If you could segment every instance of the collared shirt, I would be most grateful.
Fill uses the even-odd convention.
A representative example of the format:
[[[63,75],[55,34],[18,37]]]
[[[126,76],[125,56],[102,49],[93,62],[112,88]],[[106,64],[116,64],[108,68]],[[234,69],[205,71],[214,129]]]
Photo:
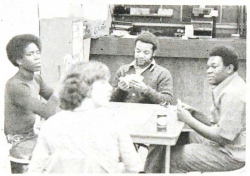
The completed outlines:
[[[245,93],[245,83],[241,77],[239,77],[237,71],[231,75],[218,85],[213,88],[213,102],[214,104],[212,110],[212,119],[215,124],[220,128],[220,136],[230,141],[230,143],[220,148],[222,151],[227,153],[233,158],[241,162],[245,162],[246,137],[246,126]]]
[[[156,64],[154,58],[151,63],[147,66],[143,68],[140,68],[140,67],[136,65],[136,61],[134,60],[130,65],[129,63],[130,67],[134,66],[135,68],[135,70],[136,74],[140,74],[140,75],[146,70],[150,67],[151,67],[150,70],[151,72],[152,70],[155,66]]]
[[[173,82],[171,73],[165,68],[155,63],[154,59],[147,67],[141,70],[140,71],[136,71],[135,65],[135,61],[129,64],[121,66],[116,73],[113,80],[112,85],[114,87],[112,96],[111,101],[118,102],[141,103],[154,104],[167,103],[171,103],[173,95]],[[139,92],[133,89],[130,91],[124,91],[118,87],[119,78],[127,76],[127,75],[136,74],[136,72],[140,73],[144,78],[143,81],[147,86],[149,88],[144,92]]]

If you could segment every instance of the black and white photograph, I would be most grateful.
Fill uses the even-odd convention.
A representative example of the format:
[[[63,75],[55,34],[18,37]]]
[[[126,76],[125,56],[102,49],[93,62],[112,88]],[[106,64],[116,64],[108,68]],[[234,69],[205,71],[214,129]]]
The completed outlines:
[[[0,0],[0,54],[1,58],[0,111],[0,175],[25,174],[35,175],[40,174],[134,174],[247,175],[249,158],[247,141],[249,141],[246,129],[249,103],[249,81],[247,56],[249,55],[247,42],[248,38],[248,6],[246,1],[220,0],[202,1],[192,0],[188,1],[176,0],[68,0],[62,1]]]

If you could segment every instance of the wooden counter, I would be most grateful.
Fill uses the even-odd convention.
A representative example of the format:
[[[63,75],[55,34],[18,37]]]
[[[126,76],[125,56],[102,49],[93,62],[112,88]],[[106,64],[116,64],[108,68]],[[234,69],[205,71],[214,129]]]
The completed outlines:
[[[239,55],[239,59],[246,59],[246,39],[236,39],[232,38],[226,39],[194,39],[184,40],[179,38],[165,37],[159,37],[160,46],[156,54],[157,57],[166,57],[189,58],[207,58],[210,50],[216,45],[230,45],[235,48]],[[91,49],[90,54],[94,55],[123,55],[132,56],[134,53],[134,44],[135,36],[127,38],[111,37],[102,37],[98,39],[93,39],[91,42]]]

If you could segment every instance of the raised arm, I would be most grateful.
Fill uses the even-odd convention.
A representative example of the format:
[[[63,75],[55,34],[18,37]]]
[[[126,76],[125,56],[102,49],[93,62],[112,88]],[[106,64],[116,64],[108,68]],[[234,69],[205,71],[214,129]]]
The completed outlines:
[[[189,111],[194,118],[203,123],[209,126],[213,125],[212,124],[208,115],[203,114],[202,112],[195,108],[189,105],[182,102],[178,99],[178,105],[183,108]]]
[[[208,126],[199,121],[191,116],[191,114],[186,110],[180,107],[178,107],[178,118],[183,121],[185,122],[198,133],[206,138],[216,142],[222,145],[228,144],[229,142],[234,140],[235,138],[245,126],[244,127],[245,117],[245,105],[244,101],[240,99],[236,96],[233,95],[235,94],[224,94],[220,101],[221,101],[220,114],[220,119],[216,124],[212,126]]]
[[[29,110],[38,115],[46,119],[55,114],[59,109],[59,97],[55,93],[51,95],[46,104],[45,102],[44,102],[33,95],[32,96],[33,91],[29,86],[23,83],[18,83],[16,84],[12,83],[14,84],[9,84],[6,88],[10,93],[11,98],[15,104],[25,109]],[[48,96],[43,98],[48,98]]]
[[[221,130],[217,127],[219,126],[208,126],[194,118],[188,111],[182,108],[178,107],[177,109],[178,115],[178,119],[184,122],[191,127],[191,128],[204,137],[208,139],[218,143],[218,144],[223,145],[228,144],[229,140],[226,139],[219,135],[220,131]]]

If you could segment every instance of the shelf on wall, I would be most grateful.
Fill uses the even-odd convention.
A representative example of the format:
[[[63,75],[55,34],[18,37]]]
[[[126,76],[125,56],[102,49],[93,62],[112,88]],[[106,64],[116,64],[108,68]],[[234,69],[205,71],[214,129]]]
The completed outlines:
[[[190,25],[191,23],[180,24],[164,23],[133,23],[133,26],[140,26],[155,27],[185,27],[185,25]],[[236,24],[218,24],[217,22],[216,26],[217,30],[218,28],[221,29],[237,29],[237,28]]]
[[[149,17],[173,17],[171,16],[164,15],[154,14],[113,14],[114,17],[126,17],[135,16],[144,17],[142,16]]]
[[[155,27],[185,27],[186,24],[179,24],[165,23],[133,23],[133,26],[140,26]]]

